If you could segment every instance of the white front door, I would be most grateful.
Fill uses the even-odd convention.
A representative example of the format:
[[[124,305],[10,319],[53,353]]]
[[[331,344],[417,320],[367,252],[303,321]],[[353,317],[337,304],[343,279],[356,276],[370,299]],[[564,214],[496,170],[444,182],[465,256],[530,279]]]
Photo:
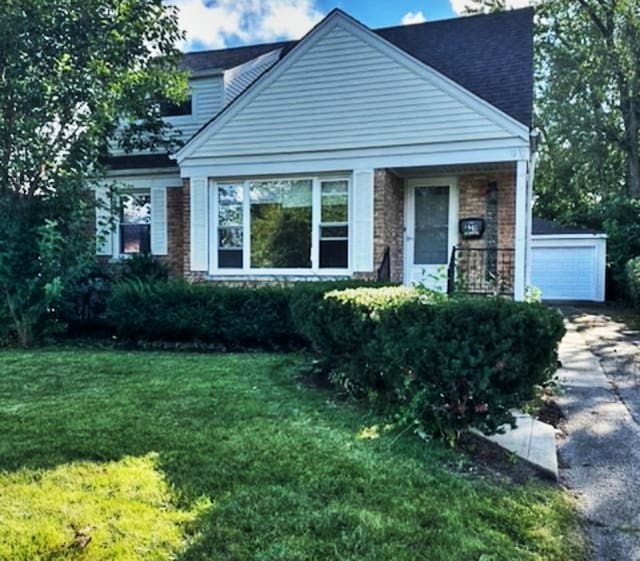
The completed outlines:
[[[457,242],[457,212],[458,200],[455,179],[430,179],[424,180],[410,179],[407,184],[405,246],[405,284],[420,284],[436,290],[447,291],[447,268],[452,250]]]

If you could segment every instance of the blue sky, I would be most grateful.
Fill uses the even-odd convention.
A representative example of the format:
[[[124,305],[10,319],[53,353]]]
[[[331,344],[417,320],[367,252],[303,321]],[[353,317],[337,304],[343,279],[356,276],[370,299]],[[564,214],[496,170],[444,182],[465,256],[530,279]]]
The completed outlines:
[[[187,38],[179,47],[186,51],[213,49],[300,38],[332,9],[338,7],[347,12],[368,26],[374,28],[456,17],[470,0],[163,0],[168,4],[176,5],[180,11],[180,25],[187,33]],[[532,0],[507,0],[512,7],[521,7]]]

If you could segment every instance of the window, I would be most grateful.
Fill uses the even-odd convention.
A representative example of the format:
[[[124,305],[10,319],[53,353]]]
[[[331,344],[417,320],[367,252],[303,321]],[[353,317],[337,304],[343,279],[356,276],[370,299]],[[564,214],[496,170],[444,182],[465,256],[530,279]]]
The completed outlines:
[[[311,268],[312,222],[312,180],[286,180],[282,181],[249,182],[250,198],[251,264],[251,268]]]
[[[150,253],[151,198],[149,192],[136,192],[123,195],[121,199],[120,222],[120,254],[131,254]]]
[[[347,181],[342,180],[338,181],[321,181],[321,210],[319,263],[321,268],[346,268],[348,264],[348,185]]]
[[[217,234],[216,261],[213,268],[220,271],[231,270],[270,274],[282,270],[303,274],[316,270],[348,269],[349,263],[349,181],[344,179],[301,178],[297,179],[272,179],[219,183],[215,187],[215,230]]]
[[[243,262],[243,185],[219,185],[218,191],[218,268],[242,268]]]
[[[192,99],[190,95],[185,101],[177,104],[167,100],[160,101],[159,106],[160,114],[162,117],[187,116],[192,114]]]

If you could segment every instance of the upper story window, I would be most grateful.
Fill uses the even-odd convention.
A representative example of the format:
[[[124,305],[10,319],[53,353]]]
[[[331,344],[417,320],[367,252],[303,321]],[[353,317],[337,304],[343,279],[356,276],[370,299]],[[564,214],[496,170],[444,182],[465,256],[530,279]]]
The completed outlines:
[[[121,200],[119,225],[120,241],[120,253],[125,255],[132,254],[146,254],[150,253],[151,203],[150,193],[146,191],[137,191],[122,195]]]
[[[213,269],[222,272],[248,272],[270,274],[285,272],[308,274],[314,271],[346,270],[349,266],[349,183],[347,179],[289,178],[283,179],[253,180],[215,184],[214,238],[215,246]]]
[[[190,96],[183,102],[178,104],[165,100],[161,101],[159,105],[160,107],[160,115],[163,117],[188,116],[192,114],[192,97]]]

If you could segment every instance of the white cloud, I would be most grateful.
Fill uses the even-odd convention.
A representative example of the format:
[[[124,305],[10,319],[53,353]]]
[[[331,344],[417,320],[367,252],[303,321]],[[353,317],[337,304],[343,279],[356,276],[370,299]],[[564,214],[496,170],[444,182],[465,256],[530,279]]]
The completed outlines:
[[[404,25],[422,23],[426,21],[426,17],[424,15],[422,11],[418,11],[414,12],[408,12],[402,17],[401,22]]]
[[[187,38],[179,47],[187,51],[196,47],[213,49],[226,47],[231,39],[241,43],[269,42],[284,39],[298,39],[308,31],[323,17],[323,13],[316,9],[312,0],[165,0],[166,3],[176,5],[179,9],[179,19],[181,28],[187,31]]]
[[[449,0],[452,8],[456,13],[460,14],[464,12],[466,6],[474,4],[469,0]],[[533,4],[535,0],[507,0],[506,4],[508,8],[521,8],[529,6]]]

